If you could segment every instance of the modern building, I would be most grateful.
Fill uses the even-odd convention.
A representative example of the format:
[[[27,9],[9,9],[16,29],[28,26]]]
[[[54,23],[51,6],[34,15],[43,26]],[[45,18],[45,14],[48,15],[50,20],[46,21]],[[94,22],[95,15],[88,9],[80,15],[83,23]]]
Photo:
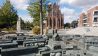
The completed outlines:
[[[80,14],[78,22],[78,26],[81,27],[98,27],[98,6],[95,6],[95,7],[88,9],[87,12],[83,13]]]
[[[61,14],[61,12],[59,8],[59,4],[58,6],[55,2],[54,4],[48,4],[48,8],[47,19],[46,26],[50,29],[60,29],[64,28],[64,16],[65,15]]]

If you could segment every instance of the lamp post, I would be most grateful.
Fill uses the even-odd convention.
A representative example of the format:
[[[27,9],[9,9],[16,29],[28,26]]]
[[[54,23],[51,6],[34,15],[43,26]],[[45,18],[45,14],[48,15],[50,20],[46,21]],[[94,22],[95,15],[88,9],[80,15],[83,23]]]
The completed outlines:
[[[42,7],[42,0],[40,0],[40,34],[43,35],[43,18]]]

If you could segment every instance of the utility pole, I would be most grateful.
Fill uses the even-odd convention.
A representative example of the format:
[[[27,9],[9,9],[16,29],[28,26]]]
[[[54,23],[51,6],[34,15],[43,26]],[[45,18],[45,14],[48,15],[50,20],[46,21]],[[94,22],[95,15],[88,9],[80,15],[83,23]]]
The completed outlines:
[[[42,0],[40,0],[40,34],[43,35],[43,15],[42,8],[43,4],[42,6]]]

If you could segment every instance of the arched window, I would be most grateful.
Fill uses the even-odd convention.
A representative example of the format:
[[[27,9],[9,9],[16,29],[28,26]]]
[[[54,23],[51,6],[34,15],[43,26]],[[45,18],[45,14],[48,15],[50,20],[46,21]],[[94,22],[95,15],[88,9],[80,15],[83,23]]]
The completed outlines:
[[[58,17],[58,27],[60,27],[60,19]]]
[[[54,23],[54,29],[56,25],[55,18],[53,19]]]
[[[52,19],[50,17],[50,27],[52,27]]]
[[[63,26],[63,19],[61,17],[61,26]]]
[[[47,22],[47,27],[48,25],[48,20],[46,20]]]

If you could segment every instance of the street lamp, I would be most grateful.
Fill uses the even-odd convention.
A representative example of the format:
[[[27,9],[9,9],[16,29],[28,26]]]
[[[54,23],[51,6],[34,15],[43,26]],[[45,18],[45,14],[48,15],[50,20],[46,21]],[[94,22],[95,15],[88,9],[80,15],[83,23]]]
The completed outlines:
[[[40,0],[40,34],[43,35],[43,18],[42,7],[42,0]]]

